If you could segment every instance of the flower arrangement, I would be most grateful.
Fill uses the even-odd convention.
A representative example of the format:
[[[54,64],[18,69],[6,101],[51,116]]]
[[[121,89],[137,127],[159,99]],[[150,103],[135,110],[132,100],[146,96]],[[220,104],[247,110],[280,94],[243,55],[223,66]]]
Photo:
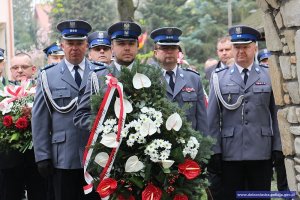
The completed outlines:
[[[199,132],[192,129],[191,124],[185,118],[184,108],[180,108],[165,97],[165,84],[161,76],[161,70],[156,67],[144,64],[136,63],[131,70],[124,68],[118,78],[119,89],[123,91],[124,96],[120,93],[112,98],[113,105],[109,105],[107,110],[103,111],[103,105],[106,100],[107,92],[93,95],[91,101],[95,120],[86,152],[90,157],[85,162],[86,171],[85,176],[88,183],[90,182],[103,199],[134,200],[140,199],[145,200],[176,200],[199,199],[208,183],[205,177],[205,170],[204,165],[211,154],[212,139],[204,136]],[[114,82],[118,82],[108,75],[106,82]],[[123,109],[124,117],[120,116]],[[103,87],[101,91],[106,91]]]
[[[0,136],[0,151],[17,150],[24,153],[27,149],[32,149],[31,122],[31,109],[33,105],[34,96],[35,92],[35,86],[31,80],[25,80],[27,81],[22,81],[20,85],[8,85],[3,88],[3,90],[0,90]]]

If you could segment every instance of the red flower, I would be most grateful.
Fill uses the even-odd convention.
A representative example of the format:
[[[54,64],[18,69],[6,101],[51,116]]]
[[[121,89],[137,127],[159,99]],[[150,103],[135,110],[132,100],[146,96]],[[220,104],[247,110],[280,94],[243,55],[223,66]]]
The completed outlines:
[[[160,200],[162,195],[162,191],[157,187],[156,187],[152,184],[148,184],[148,185],[144,190],[142,193],[142,200]]]
[[[183,174],[186,178],[190,180],[195,178],[201,173],[201,169],[199,165],[194,161],[189,159],[186,159],[184,163],[178,165],[178,169],[179,173]]]
[[[173,200],[188,200],[188,197],[184,194],[176,194]]]
[[[111,178],[105,178],[107,179],[103,179],[98,186],[97,191],[99,194],[101,198],[107,197],[108,196],[112,194],[117,188],[117,181]]]
[[[16,121],[15,126],[19,129],[26,129],[28,126],[28,121],[26,117],[21,117]]]
[[[7,115],[3,117],[3,124],[5,127],[9,127],[13,124],[13,120],[12,116],[8,115]]]
[[[132,195],[131,195],[126,199],[123,195],[119,194],[121,195],[118,195],[118,200],[135,200],[135,197]]]

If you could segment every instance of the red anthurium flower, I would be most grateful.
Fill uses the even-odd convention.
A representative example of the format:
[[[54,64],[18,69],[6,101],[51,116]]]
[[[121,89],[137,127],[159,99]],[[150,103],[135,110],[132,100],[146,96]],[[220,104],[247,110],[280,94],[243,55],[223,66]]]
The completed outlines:
[[[8,115],[7,115],[3,117],[3,124],[5,127],[9,127],[13,124],[13,120],[12,116]]]
[[[176,194],[173,200],[188,200],[188,197],[184,194]]]
[[[111,178],[105,178],[107,179],[103,179],[98,186],[97,191],[99,194],[101,198],[107,197],[108,196],[113,193],[114,193],[114,192],[117,188],[117,181]]]
[[[26,117],[21,117],[16,121],[15,126],[19,129],[26,129],[28,126],[28,121]]]
[[[156,187],[152,184],[148,184],[148,185],[144,190],[142,193],[142,200],[160,200],[162,195],[162,191],[157,187]]]
[[[189,159],[186,159],[184,163],[178,165],[178,169],[179,173],[183,174],[186,178],[190,180],[195,178],[201,173],[201,169],[199,165],[194,161]]]
[[[135,197],[132,195],[131,195],[126,199],[123,195],[119,194],[121,195],[118,195],[118,200],[135,200]]]

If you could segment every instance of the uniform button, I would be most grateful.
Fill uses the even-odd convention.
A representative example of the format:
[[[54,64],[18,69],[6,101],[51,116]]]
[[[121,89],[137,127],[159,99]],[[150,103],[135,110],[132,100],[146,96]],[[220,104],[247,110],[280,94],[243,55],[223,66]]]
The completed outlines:
[[[248,100],[246,98],[245,103],[248,103]]]
[[[245,93],[248,93],[248,90],[245,90]]]
[[[248,114],[248,110],[247,111],[246,109],[245,114]]]
[[[84,94],[83,93],[81,90],[79,93],[80,96]]]
[[[248,123],[248,121],[245,121],[245,125],[249,124]]]

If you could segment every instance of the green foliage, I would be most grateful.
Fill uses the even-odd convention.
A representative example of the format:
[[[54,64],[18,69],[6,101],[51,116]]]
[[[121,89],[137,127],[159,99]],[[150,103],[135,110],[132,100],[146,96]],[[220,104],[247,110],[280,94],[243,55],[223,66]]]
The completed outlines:
[[[35,21],[33,15],[31,4],[32,0],[13,0],[13,8],[14,34],[15,46],[15,50],[29,50],[36,45],[36,38],[37,26]]]

